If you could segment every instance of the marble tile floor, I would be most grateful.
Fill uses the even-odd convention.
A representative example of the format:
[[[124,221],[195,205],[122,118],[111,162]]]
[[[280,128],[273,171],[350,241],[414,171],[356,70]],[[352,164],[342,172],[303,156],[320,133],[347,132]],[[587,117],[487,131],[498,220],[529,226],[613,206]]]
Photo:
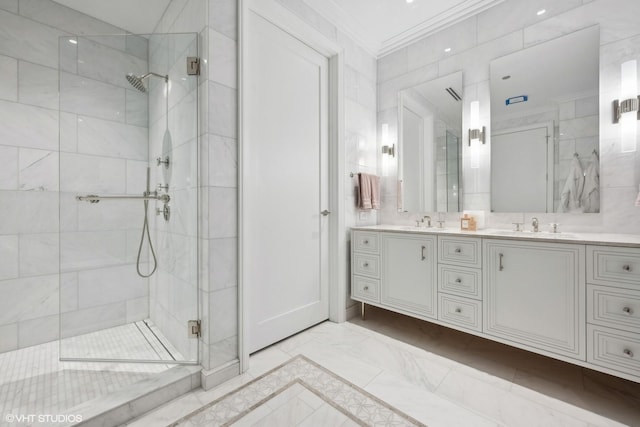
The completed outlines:
[[[28,414],[59,414],[82,403],[126,388],[140,381],[151,378],[158,374],[166,371],[176,365],[164,364],[74,362],[59,362],[60,353],[67,357],[136,358],[160,360],[167,357],[167,347],[175,356],[181,357],[156,330],[155,336],[140,325],[133,323],[71,338],[38,345],[0,354],[0,426],[13,425],[4,421],[7,414],[21,415]],[[160,344],[159,338],[166,342]]]
[[[209,391],[195,390],[126,424],[131,427],[166,426],[258,377],[294,356],[303,355],[403,412],[430,427],[447,426],[490,426],[591,427],[640,426],[640,385],[585,369],[373,307],[367,307],[367,320],[356,319],[340,324],[325,322],[298,334],[252,355],[247,372]]]
[[[423,424],[392,407],[302,355],[298,355],[293,358],[262,375],[255,380],[195,411],[171,426],[184,427],[233,426],[237,427],[252,426],[301,426],[361,426],[380,425],[400,427],[425,427]]]

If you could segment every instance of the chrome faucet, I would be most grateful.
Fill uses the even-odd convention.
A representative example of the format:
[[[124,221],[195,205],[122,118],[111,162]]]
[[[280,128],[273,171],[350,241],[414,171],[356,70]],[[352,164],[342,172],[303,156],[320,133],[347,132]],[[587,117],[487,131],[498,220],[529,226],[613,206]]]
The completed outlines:
[[[431,217],[429,216],[424,216],[422,220],[423,224],[424,223],[426,219],[427,227],[427,228],[431,228],[432,227],[431,222]]]
[[[532,231],[535,232],[539,232],[539,222],[537,218],[538,217],[533,217],[532,220]]]

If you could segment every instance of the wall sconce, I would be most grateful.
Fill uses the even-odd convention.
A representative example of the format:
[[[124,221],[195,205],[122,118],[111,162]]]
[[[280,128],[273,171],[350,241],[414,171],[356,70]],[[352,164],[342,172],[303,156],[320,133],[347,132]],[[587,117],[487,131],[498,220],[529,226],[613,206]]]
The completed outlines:
[[[486,127],[482,126],[480,129],[479,108],[479,101],[473,101],[470,105],[470,117],[469,140],[468,144],[471,148],[470,153],[470,167],[474,169],[479,168],[480,149],[480,143],[485,144]]]
[[[640,120],[640,96],[638,96],[637,71],[637,60],[633,60],[625,62],[621,66],[621,88],[620,97],[621,101],[617,99],[613,101],[613,124],[621,123],[621,152],[626,153],[636,151],[637,129],[637,121]]]
[[[389,138],[389,127],[388,123],[383,123],[382,126],[382,154],[387,154],[391,156],[391,157],[395,157],[395,144],[390,145],[388,144]]]

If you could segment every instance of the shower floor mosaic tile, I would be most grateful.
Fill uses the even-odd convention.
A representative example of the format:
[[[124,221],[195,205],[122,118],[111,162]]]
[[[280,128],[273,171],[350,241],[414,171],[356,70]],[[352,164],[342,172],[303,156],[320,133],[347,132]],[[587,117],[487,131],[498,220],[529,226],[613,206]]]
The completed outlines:
[[[12,424],[5,421],[8,414],[18,415],[37,414],[59,414],[82,403],[119,390],[165,371],[174,365],[162,364],[75,362],[59,362],[60,343],[56,341],[0,354],[0,426],[25,425],[17,423]],[[142,332],[146,330],[137,324],[129,324],[69,339],[62,340],[63,354],[67,357],[121,357],[125,354],[129,357],[158,360],[168,357],[166,353],[167,344],[155,342]]]
[[[302,355],[298,355],[289,361],[277,367],[249,383],[194,412],[171,426],[189,427],[204,426],[250,426],[254,425],[309,426],[325,425],[340,426],[425,426],[423,424],[387,404]]]

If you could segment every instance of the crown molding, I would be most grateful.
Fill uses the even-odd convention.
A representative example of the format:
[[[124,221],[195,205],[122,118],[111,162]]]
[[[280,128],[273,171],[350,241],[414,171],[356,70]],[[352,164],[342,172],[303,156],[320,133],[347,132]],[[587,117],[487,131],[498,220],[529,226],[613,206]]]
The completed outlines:
[[[302,0],[309,6],[333,24],[342,32],[346,34],[362,47],[375,57],[378,57],[378,52],[382,46],[379,40],[373,35],[367,32],[363,24],[355,17],[347,12],[332,0]]]
[[[380,57],[402,48],[421,38],[432,34],[501,3],[506,0],[466,0],[457,5],[410,28],[390,38],[381,41],[367,31],[365,26],[355,17],[347,12],[334,0],[302,0],[309,6],[337,27],[341,31],[348,35],[375,57]]]

